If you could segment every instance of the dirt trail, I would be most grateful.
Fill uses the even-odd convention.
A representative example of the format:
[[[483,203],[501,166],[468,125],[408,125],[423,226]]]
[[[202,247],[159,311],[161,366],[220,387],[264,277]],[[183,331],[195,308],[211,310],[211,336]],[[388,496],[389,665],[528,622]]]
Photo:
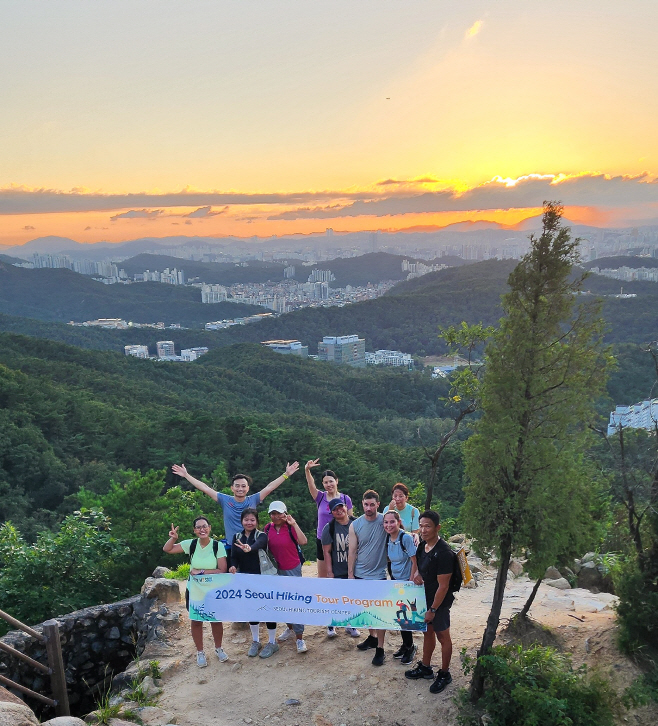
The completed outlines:
[[[179,726],[236,726],[241,723],[256,726],[405,726],[454,725],[456,709],[452,699],[458,689],[467,685],[467,678],[462,674],[459,653],[463,647],[473,656],[481,639],[493,592],[493,577],[489,573],[476,589],[461,589],[452,608],[451,631],[454,643],[452,667],[453,683],[443,694],[429,694],[430,681],[411,682],[404,678],[405,667],[391,657],[400,643],[400,634],[389,632],[386,637],[386,662],[381,668],[370,665],[373,651],[359,652],[355,646],[361,640],[348,637],[342,632],[334,639],[327,639],[325,628],[307,627],[305,637],[309,652],[297,655],[294,643],[282,643],[279,652],[267,660],[245,656],[251,640],[246,624],[230,624],[225,627],[224,648],[229,656],[229,662],[219,663],[214,655],[208,626],[205,633],[209,666],[202,670],[196,666],[194,649],[189,632],[189,622],[182,606],[168,606],[173,611],[178,607],[182,612],[179,625],[168,630],[168,639],[178,656],[164,677],[165,690],[158,704],[176,714]],[[614,645],[615,615],[611,609],[589,612],[602,605],[593,594],[573,611],[569,603],[570,591],[564,593],[542,584],[531,613],[534,619],[554,630],[577,665],[581,663],[602,668],[619,690],[628,685],[638,673],[634,665],[619,655]],[[521,607],[533,585],[525,576],[508,582],[502,616],[505,620]],[[658,724],[658,710],[642,709],[627,716],[626,722],[646,726]],[[304,576],[315,576],[315,565],[304,566]],[[432,660],[435,668],[440,661],[438,647]],[[422,649],[422,634],[413,636],[417,645]],[[283,705],[287,699],[298,699],[299,705]],[[261,641],[266,642],[266,630],[261,625]]]

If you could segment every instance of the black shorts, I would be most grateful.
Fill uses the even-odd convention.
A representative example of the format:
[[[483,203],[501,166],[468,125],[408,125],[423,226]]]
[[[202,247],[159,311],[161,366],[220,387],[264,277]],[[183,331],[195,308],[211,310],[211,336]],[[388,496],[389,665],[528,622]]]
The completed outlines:
[[[446,607],[446,608],[439,607],[436,612],[434,618],[431,624],[435,633],[441,632],[450,629],[450,608]]]
[[[321,539],[320,538],[316,538],[316,548],[317,560],[321,560],[324,561],[324,553],[322,547]]]

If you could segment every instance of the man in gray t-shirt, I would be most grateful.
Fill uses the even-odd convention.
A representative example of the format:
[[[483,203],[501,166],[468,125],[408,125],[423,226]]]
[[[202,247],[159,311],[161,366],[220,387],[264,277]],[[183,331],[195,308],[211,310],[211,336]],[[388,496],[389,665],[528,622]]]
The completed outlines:
[[[348,563],[348,579],[385,580],[387,563],[386,534],[383,527],[383,515],[377,511],[380,501],[377,492],[369,490],[364,493],[362,503],[364,514],[352,523],[349,530]],[[368,638],[356,647],[363,651],[373,648],[377,649],[372,661],[373,665],[381,666],[385,662],[384,641],[385,631],[378,629],[370,629]]]

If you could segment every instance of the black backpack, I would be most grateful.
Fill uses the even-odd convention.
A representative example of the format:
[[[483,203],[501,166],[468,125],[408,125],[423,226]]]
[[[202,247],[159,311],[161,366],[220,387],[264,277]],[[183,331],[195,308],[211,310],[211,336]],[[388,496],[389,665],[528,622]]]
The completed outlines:
[[[400,545],[403,552],[407,554],[406,547],[405,549],[403,536],[406,532],[402,527],[399,533]],[[390,578],[393,579],[391,562],[387,554],[387,568]],[[385,543],[385,549],[388,554],[388,545],[390,541],[390,536],[387,532]]]
[[[461,568],[459,561],[458,555],[453,550],[453,570],[449,586],[449,592],[453,593],[458,592],[461,588],[462,583],[463,579]]]
[[[296,547],[298,556],[300,560],[300,564],[304,565],[305,559],[302,549],[298,542],[293,536],[292,531],[292,527],[286,523],[288,529],[289,535]],[[272,526],[272,523],[268,523],[264,528],[264,532],[267,534]]]
[[[189,553],[190,565],[194,554],[199,540],[195,539],[191,541]],[[217,560],[218,555],[219,545],[219,541],[215,539],[212,539],[213,552]]]

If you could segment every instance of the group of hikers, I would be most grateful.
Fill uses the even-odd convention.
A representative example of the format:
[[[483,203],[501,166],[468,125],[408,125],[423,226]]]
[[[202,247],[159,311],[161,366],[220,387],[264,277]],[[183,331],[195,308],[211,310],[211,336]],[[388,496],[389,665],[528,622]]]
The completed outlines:
[[[413,669],[404,672],[409,680],[431,679],[430,692],[439,693],[453,680],[449,670],[452,652],[450,632],[450,608],[454,600],[451,584],[455,570],[455,553],[440,536],[440,516],[431,509],[422,513],[408,502],[409,490],[403,483],[394,484],[391,503],[379,513],[380,499],[376,491],[369,489],[362,496],[362,516],[354,517],[351,497],[338,491],[337,475],[329,469],[321,473],[322,490],[317,487],[312,469],[319,467],[319,459],[306,462],[305,473],[309,492],[317,505],[318,515],[316,542],[318,577],[346,579],[381,580],[390,579],[424,585],[427,607],[423,617],[417,612],[416,601],[398,601],[396,617],[401,624],[423,620],[427,626],[423,636],[422,656]],[[222,509],[227,545],[211,537],[211,525],[205,516],[194,519],[194,538],[178,542],[178,528],[173,525],[163,549],[169,554],[184,553],[190,557],[190,575],[221,573],[263,574],[264,553],[271,555],[278,576],[301,577],[304,558],[300,548],[309,541],[282,501],[272,501],[267,509],[271,521],[259,532],[257,506],[299,469],[298,461],[286,466],[286,471],[257,493],[250,494],[251,477],[236,473],[231,482],[232,496],[216,491],[202,481],[191,476],[185,466],[174,465],[171,470],[218,503]],[[298,654],[307,652],[303,624],[290,624],[277,638],[275,621],[266,623],[268,642],[261,645],[258,622],[249,622],[252,639],[247,656],[269,658],[279,650],[279,643],[294,640]],[[371,629],[367,637],[355,647],[362,651],[375,650],[372,665],[381,666],[385,660],[384,642],[385,630]],[[402,645],[392,656],[406,665],[412,664],[417,653],[412,630],[401,628]],[[203,622],[191,619],[191,633],[197,652],[197,666],[208,666],[203,647]],[[223,628],[222,622],[211,622],[216,655],[221,663],[229,659],[222,646]],[[441,646],[441,667],[436,673],[430,664],[437,640]],[[346,636],[360,638],[360,632],[355,627],[345,627]],[[338,636],[336,627],[327,627],[327,638]],[[189,608],[189,593],[187,589],[186,602]]]

